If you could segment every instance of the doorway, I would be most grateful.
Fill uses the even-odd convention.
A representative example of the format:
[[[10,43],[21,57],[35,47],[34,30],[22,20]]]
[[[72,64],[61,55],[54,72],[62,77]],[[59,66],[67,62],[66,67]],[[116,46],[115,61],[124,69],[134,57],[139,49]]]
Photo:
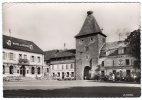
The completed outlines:
[[[64,80],[65,73],[63,71],[62,74],[62,80]]]
[[[85,80],[89,80],[90,78],[90,73],[88,72],[92,69],[88,66],[87,65],[84,69],[84,74],[83,79]]]
[[[25,76],[26,72],[26,69],[24,65],[23,64],[20,68],[20,75]]]

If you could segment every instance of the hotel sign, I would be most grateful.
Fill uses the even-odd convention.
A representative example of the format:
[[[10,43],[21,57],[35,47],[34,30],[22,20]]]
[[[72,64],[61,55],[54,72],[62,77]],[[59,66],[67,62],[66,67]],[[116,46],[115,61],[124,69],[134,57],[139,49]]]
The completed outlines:
[[[20,43],[16,42],[12,42],[11,40],[7,40],[7,45],[12,46],[13,45],[14,46],[18,46],[28,48],[32,50],[33,50],[33,45]]]

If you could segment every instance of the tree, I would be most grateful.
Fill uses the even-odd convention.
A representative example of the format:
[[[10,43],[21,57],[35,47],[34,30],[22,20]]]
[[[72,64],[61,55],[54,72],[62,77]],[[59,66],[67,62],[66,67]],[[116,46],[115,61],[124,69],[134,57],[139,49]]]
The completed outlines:
[[[137,60],[138,61],[134,62],[134,66],[138,68],[140,68],[140,60],[141,62],[140,58],[141,60],[140,49],[140,29],[136,30],[135,30],[132,32],[130,34],[125,41],[128,43],[128,47],[130,48],[130,53],[133,54],[131,55],[137,59]]]

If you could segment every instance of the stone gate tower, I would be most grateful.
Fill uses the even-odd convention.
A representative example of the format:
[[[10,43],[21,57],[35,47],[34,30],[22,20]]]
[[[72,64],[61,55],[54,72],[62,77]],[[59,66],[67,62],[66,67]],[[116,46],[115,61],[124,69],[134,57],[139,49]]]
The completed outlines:
[[[101,47],[105,44],[106,39],[106,35],[102,33],[102,32],[93,15],[92,16],[93,12],[92,11],[88,11],[87,14],[88,14],[82,27],[79,33],[75,36],[76,40],[76,79],[78,80],[89,79],[94,77],[95,73],[97,73],[97,68],[99,56],[100,51]]]

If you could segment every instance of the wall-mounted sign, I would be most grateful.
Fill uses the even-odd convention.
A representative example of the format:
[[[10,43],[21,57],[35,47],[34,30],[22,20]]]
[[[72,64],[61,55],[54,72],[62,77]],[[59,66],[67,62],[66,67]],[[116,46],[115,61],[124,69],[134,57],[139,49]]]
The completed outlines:
[[[7,45],[12,46],[13,45],[14,46],[18,46],[28,48],[32,50],[33,50],[33,45],[20,43],[16,42],[11,42],[13,41],[9,40],[7,41]]]

